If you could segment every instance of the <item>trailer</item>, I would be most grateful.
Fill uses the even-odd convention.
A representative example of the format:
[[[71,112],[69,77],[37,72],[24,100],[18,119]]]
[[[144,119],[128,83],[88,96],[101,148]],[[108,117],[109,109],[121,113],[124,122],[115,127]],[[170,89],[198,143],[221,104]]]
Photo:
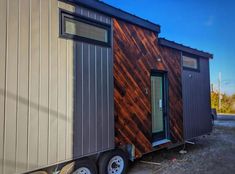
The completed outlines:
[[[96,174],[122,174],[127,172],[128,160],[134,160],[141,157],[145,154],[160,149],[183,143],[196,137],[210,133],[212,128],[210,101],[210,87],[209,62],[214,55],[159,37],[160,26],[121,10],[96,0],[0,0],[0,145],[0,173],[7,174],[31,173],[35,171],[61,171],[61,173]]]

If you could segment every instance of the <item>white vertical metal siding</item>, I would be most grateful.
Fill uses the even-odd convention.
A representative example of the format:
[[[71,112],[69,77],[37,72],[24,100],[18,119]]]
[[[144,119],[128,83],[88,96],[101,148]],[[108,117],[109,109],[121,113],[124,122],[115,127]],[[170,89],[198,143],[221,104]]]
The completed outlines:
[[[5,170],[11,173],[15,172],[11,167],[11,165],[15,165],[16,150],[15,145],[16,147],[16,142],[17,136],[16,138],[17,122],[16,124],[17,116],[17,106],[18,108],[17,102],[18,82],[17,78],[18,64],[18,32],[19,19],[18,21],[19,13],[19,2],[15,0],[16,1],[12,0],[7,2],[6,7],[7,11],[6,14],[7,22],[6,27],[7,34],[6,45],[5,80],[5,91],[6,89],[5,98],[5,108],[4,131],[4,142],[3,149],[4,162]]]
[[[55,0],[0,0],[0,69],[0,173],[5,174],[19,173],[38,168],[73,158],[73,95],[74,65],[73,60],[74,58],[73,41],[59,38],[58,7],[71,11],[76,10],[73,6],[59,2]]]

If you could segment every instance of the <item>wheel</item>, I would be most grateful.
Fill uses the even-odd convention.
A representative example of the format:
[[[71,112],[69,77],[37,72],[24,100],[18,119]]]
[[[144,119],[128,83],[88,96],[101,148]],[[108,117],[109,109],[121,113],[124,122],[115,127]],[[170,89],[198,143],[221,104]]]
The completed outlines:
[[[97,168],[95,163],[93,163],[95,162],[89,159],[83,159],[85,160],[80,160],[75,163],[74,170],[72,173],[73,174],[97,174]]]
[[[116,150],[110,151],[103,154],[99,159],[99,173],[102,174],[126,174],[128,165],[128,163],[127,154],[122,150],[118,149]]]

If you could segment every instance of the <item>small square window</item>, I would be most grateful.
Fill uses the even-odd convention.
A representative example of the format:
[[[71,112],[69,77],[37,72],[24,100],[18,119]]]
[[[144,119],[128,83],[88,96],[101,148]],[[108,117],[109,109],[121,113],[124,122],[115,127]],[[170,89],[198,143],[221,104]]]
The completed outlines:
[[[198,70],[199,70],[199,59],[197,58],[187,56],[183,55],[182,57],[183,63],[183,67],[187,69]]]
[[[74,39],[81,41],[100,45],[109,46],[110,46],[110,26],[107,25],[93,20],[79,16],[75,16],[70,14],[64,13],[66,12],[61,11],[61,31],[60,33],[62,37],[64,37]]]

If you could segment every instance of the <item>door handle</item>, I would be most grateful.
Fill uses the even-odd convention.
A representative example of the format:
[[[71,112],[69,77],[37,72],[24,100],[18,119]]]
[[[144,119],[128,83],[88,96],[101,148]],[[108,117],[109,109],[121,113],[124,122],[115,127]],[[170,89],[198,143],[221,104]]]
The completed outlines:
[[[159,99],[159,107],[161,111],[162,109],[162,99]]]

